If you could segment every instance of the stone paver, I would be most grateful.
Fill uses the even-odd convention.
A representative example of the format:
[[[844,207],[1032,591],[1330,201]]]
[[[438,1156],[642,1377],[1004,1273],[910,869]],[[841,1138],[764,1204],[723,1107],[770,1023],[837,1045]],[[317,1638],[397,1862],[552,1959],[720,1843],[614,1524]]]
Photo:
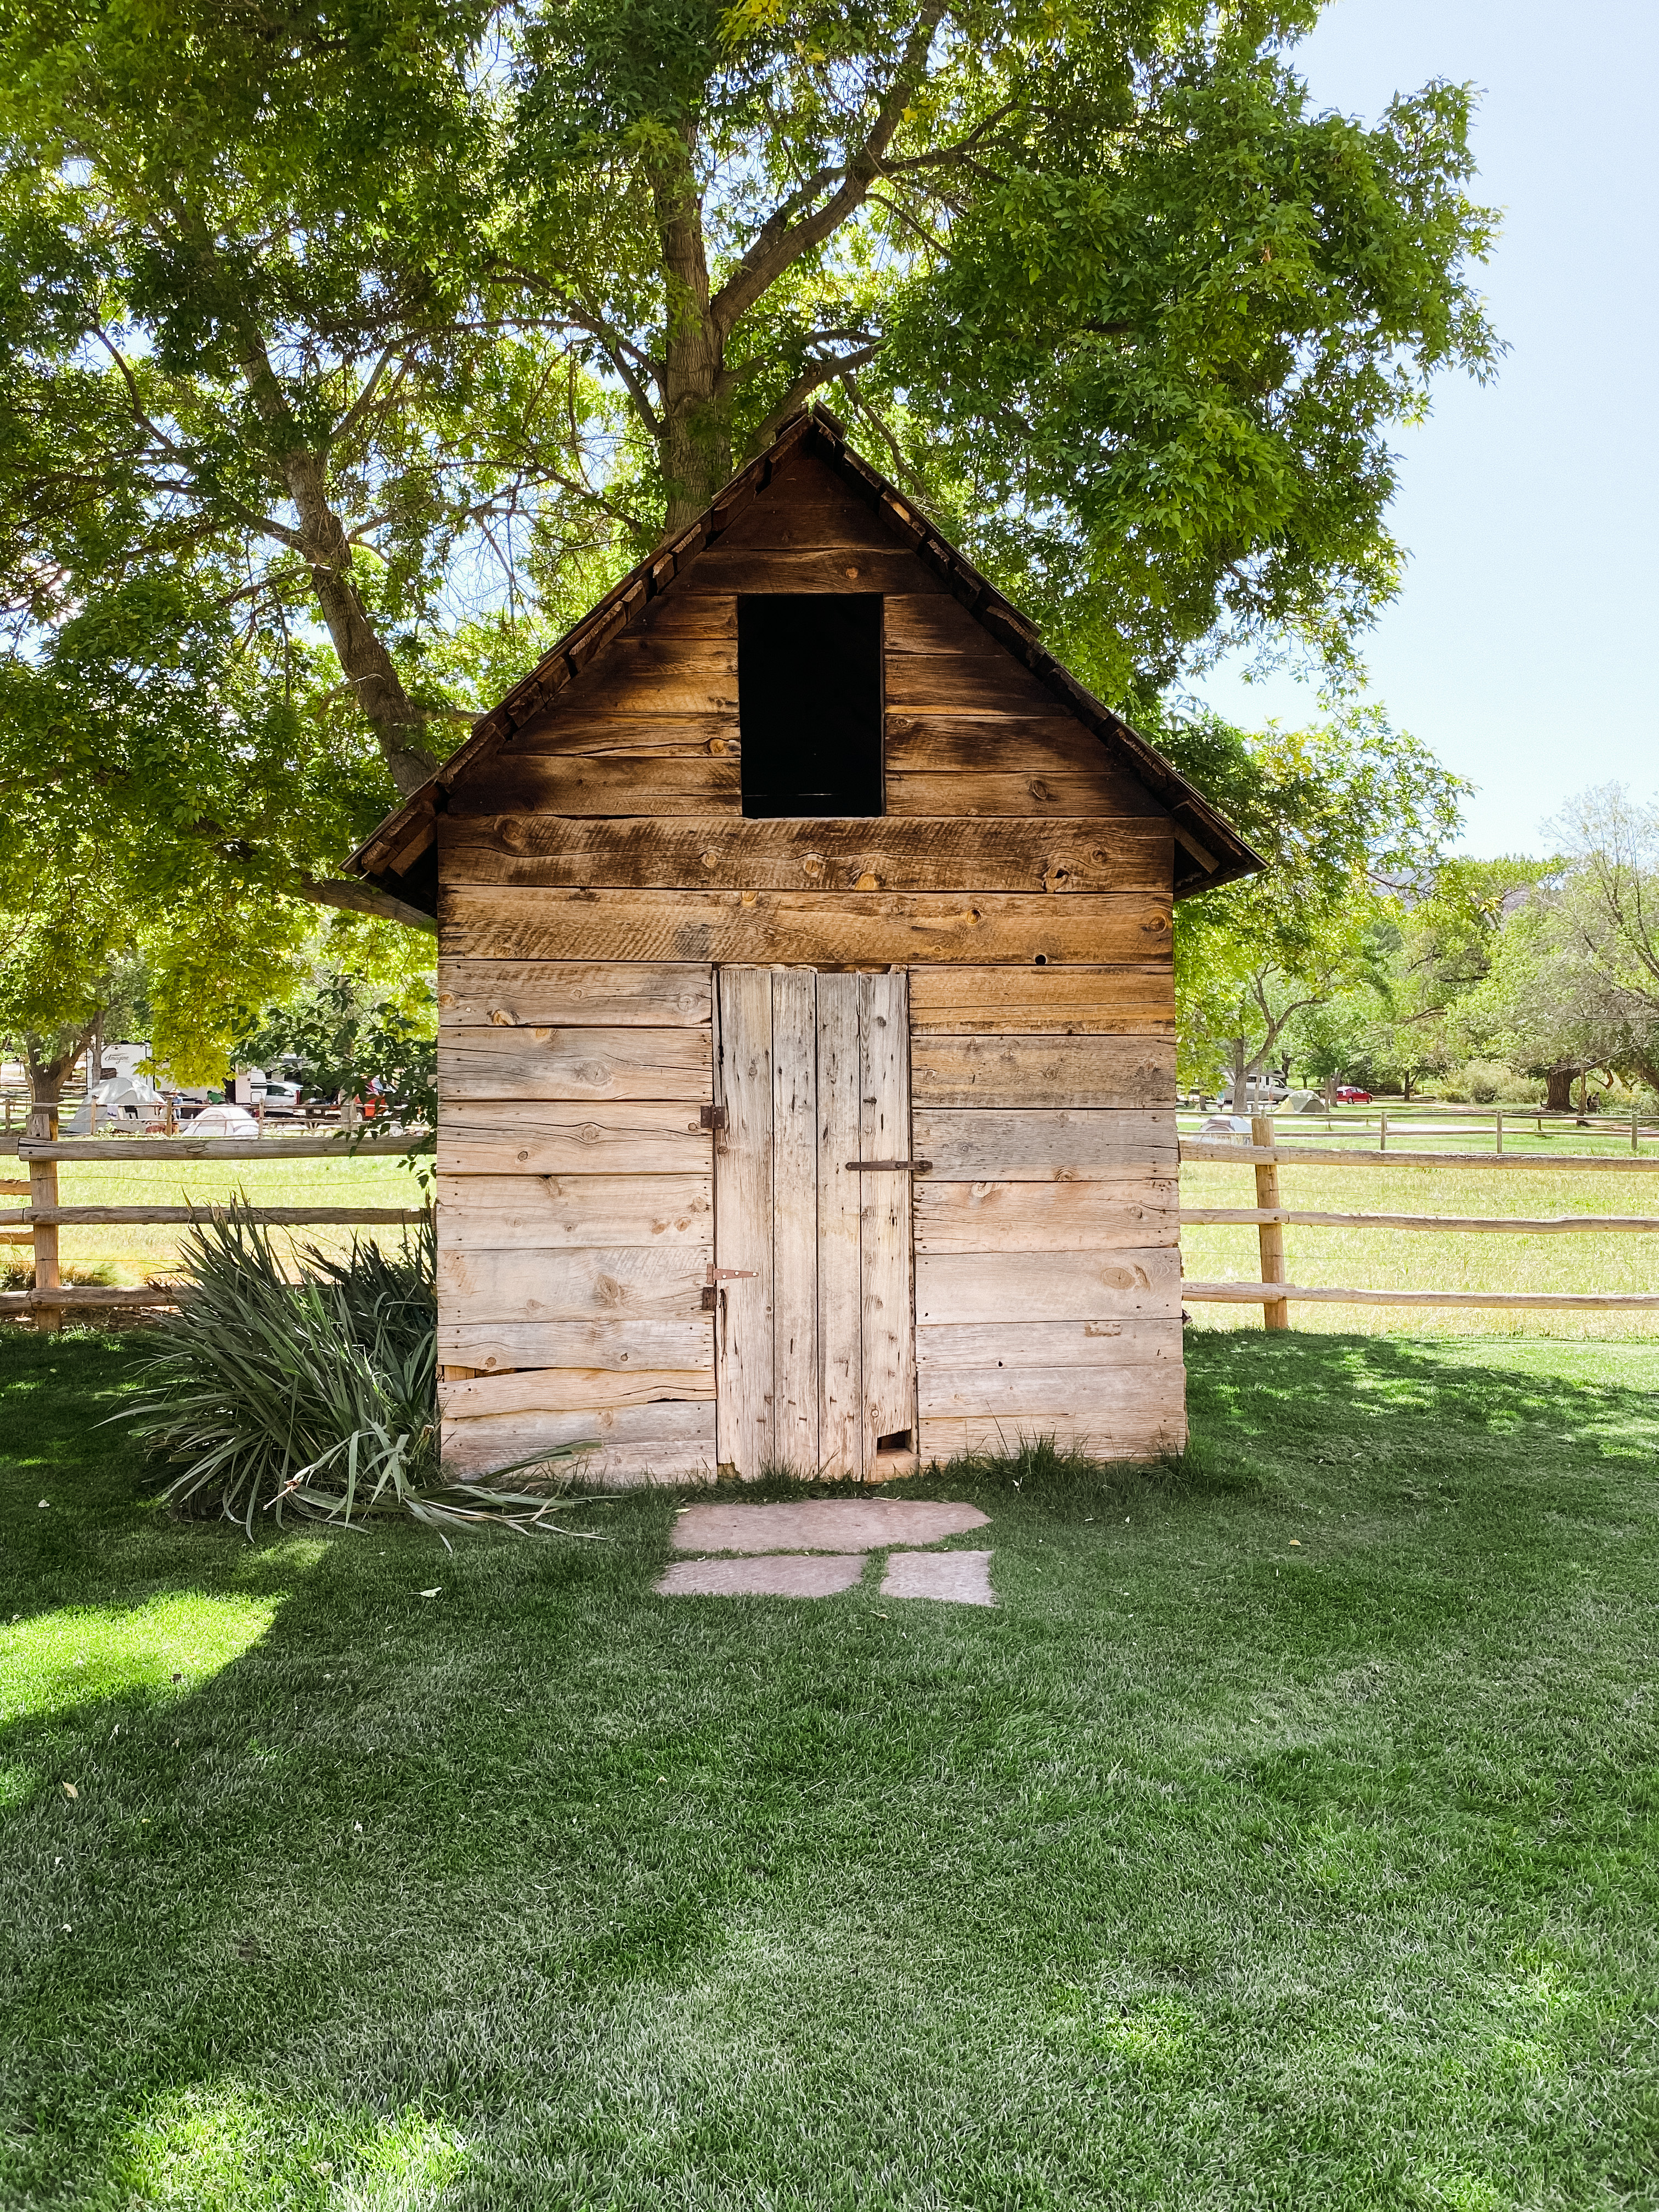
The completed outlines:
[[[988,1551],[957,1551],[936,1553],[895,1552],[890,1559],[880,1593],[883,1597],[926,1598],[965,1604],[994,1606],[997,1602],[989,1579],[991,1553]]]
[[[855,1586],[861,1578],[866,1560],[861,1553],[848,1555],[781,1556],[691,1559],[674,1562],[654,1587],[657,1594],[820,1597],[838,1594]]]
[[[944,1537],[988,1525],[988,1516],[970,1504],[922,1500],[883,1499],[830,1499],[769,1504],[696,1504],[678,1516],[674,1534],[675,1548],[683,1552],[765,1553],[826,1551],[843,1553],[933,1543]]]

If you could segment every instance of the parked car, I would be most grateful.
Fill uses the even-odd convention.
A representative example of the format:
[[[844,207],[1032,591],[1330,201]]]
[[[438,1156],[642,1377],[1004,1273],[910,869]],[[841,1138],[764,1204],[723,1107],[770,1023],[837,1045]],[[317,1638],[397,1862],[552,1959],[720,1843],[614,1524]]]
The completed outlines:
[[[1337,1103],[1346,1104],[1371,1103],[1371,1095],[1365,1090],[1352,1085],[1339,1085],[1334,1091],[1334,1097]]]
[[[1246,1079],[1243,1107],[1259,1111],[1268,1110],[1282,1103],[1289,1095],[1290,1086],[1281,1077],[1276,1076]],[[1230,1081],[1223,1089],[1218,1103],[1223,1110],[1231,1111],[1233,1107],[1233,1087]]]

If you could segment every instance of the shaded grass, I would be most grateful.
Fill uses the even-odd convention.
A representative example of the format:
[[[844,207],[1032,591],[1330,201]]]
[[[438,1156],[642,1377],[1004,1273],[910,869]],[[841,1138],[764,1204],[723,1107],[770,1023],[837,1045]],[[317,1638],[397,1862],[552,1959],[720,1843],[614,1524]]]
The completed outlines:
[[[1195,1447],[1180,1467],[1096,1475],[1040,1455],[902,1486],[976,1500],[992,1515],[997,1612],[878,1600],[873,1583],[830,1602],[654,1600],[676,1499],[646,1494],[592,1509],[613,1546],[439,1547],[404,1528],[249,1547],[220,1528],[170,1523],[142,1498],[121,1432],[89,1428],[131,1388],[131,1352],[95,1335],[0,1341],[6,1679],[19,1682],[3,1728],[5,1966],[0,2202],[22,2206],[855,2207],[1640,2205],[1656,2197],[1655,1497],[1656,1354],[1648,1347],[1237,1335],[1192,1346]]]

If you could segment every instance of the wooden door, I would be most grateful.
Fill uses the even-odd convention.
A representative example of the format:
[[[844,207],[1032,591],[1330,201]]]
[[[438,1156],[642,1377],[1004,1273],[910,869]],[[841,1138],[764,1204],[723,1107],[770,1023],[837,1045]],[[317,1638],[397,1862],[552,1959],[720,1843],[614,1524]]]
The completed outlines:
[[[910,1172],[909,1109],[908,977],[902,973],[865,974],[732,966],[717,969],[714,1000],[714,1282],[718,1459],[746,1480],[772,1468],[864,1479],[914,1445],[915,1395]]]

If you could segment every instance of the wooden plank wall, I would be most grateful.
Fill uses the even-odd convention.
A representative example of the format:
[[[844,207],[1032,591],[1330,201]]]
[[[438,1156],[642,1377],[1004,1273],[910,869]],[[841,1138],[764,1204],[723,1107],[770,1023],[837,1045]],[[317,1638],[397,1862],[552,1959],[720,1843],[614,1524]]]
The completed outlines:
[[[456,1473],[483,1472],[562,1443],[595,1442],[583,1479],[611,1482],[712,1479],[714,1456],[714,1337],[701,1292],[713,1255],[712,1133],[700,1125],[700,1109],[712,1103],[712,978],[709,968],[444,959],[440,972],[439,1347],[445,1464]]]
[[[1180,1447],[1185,1437],[1174,1090],[1172,971],[1163,963],[1129,967],[913,969],[911,975],[913,1152],[933,1164],[915,1187],[919,1449],[925,1460],[1011,1449],[1022,1435],[1047,1434],[1103,1457],[1146,1457]]]
[[[549,712],[458,787],[439,823],[444,1033],[441,1317],[444,1361],[487,1373],[446,1384],[446,1448],[454,1464],[484,1465],[505,1442],[597,1424],[608,1479],[682,1478],[714,1462],[712,1330],[697,1297],[708,1251],[709,1139],[694,1127],[708,1090],[710,966],[721,963],[910,969],[915,1152],[935,1161],[915,1201],[922,1452],[988,1449],[1041,1428],[1127,1456],[1170,1448],[1185,1434],[1176,1239],[1170,828],[1167,815],[828,466],[803,454]],[[735,634],[739,592],[862,589],[885,595],[886,813],[878,820],[750,822],[742,817]]]

